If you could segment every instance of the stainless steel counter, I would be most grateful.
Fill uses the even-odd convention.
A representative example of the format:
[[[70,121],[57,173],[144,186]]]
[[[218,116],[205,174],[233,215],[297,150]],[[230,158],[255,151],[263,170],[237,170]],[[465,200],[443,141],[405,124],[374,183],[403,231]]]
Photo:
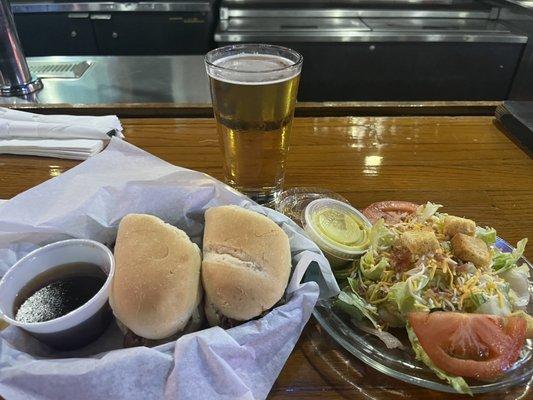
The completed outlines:
[[[285,18],[260,17],[262,18],[236,18],[220,21],[214,37],[216,42],[273,42],[277,41],[290,42],[428,42],[491,43],[527,43],[527,36],[513,32],[503,25],[494,20],[472,19],[428,18]]]
[[[222,0],[220,7],[220,19],[224,20],[233,18],[274,17],[327,18],[457,18],[488,18],[493,19],[497,18],[498,12],[497,8],[478,0],[436,0],[432,1],[422,0],[337,0],[333,1],[271,0],[267,1],[261,0]]]
[[[30,69],[37,67],[43,72],[47,64],[56,64],[56,68],[50,67],[46,74],[50,75],[63,69],[67,76],[69,71],[68,64],[76,64],[85,61],[90,65],[80,78],[43,78],[44,89],[36,93],[33,97],[25,98],[9,97],[0,99],[1,105],[42,104],[103,105],[153,103],[170,103],[187,106],[196,105],[203,106],[210,105],[210,98],[208,82],[203,62],[203,56],[101,56],[63,57],[28,57]],[[63,68],[57,68],[58,62]]]
[[[506,2],[514,4],[520,6],[529,10],[533,10],[533,0],[505,0]]]
[[[514,32],[497,21],[499,8],[481,1],[463,0],[453,0],[428,2],[423,0],[405,0],[374,2],[354,0],[340,0],[336,2],[310,2],[303,6],[295,0],[274,0],[267,2],[260,0],[221,0],[220,19],[214,35],[215,43],[254,42],[327,42],[331,43],[364,42],[373,43],[412,42],[475,43],[526,43],[527,36]]]
[[[189,1],[184,1],[176,2],[170,1],[148,2],[84,2],[75,2],[47,0],[27,1],[28,0],[12,1],[12,8],[14,13],[36,13],[59,12],[160,12],[183,11],[210,11],[209,3]]]

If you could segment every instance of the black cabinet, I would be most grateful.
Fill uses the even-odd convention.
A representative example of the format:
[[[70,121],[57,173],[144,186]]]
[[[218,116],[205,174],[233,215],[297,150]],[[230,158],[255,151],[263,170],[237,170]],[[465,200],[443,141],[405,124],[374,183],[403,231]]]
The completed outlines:
[[[172,55],[205,54],[212,44],[212,12],[116,12],[106,13],[100,12],[48,13],[15,13],[15,22],[26,56],[81,55]]]
[[[161,55],[184,54],[203,54],[208,50],[210,42],[209,15],[205,12],[191,13],[117,13],[113,14],[97,13],[91,15],[94,31],[100,54],[105,55]]]
[[[26,56],[72,55],[93,55],[98,54],[98,51],[92,25],[88,13],[24,13],[14,15],[17,30]]]
[[[325,44],[303,43],[285,43],[304,55],[304,65],[299,92],[299,100],[317,101],[334,100],[343,101],[366,100],[395,100],[399,101],[428,100],[506,100],[524,45],[520,43],[453,43],[439,42],[397,43],[377,42],[379,43]]]
[[[523,43],[412,42],[322,43],[274,42],[278,44],[292,48],[303,55],[304,61],[298,95],[299,101],[400,101],[501,100],[507,98],[516,69],[524,47]],[[230,44],[222,42],[216,45]]]

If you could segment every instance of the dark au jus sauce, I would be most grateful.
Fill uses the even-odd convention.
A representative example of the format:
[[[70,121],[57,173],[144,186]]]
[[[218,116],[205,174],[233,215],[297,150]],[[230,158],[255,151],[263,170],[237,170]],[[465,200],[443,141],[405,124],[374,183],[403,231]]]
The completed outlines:
[[[106,274],[97,264],[79,262],[60,265],[49,270],[35,277],[18,293],[14,306],[15,320],[25,323],[43,322],[58,318],[80,307],[88,301],[101,289],[107,278]]]

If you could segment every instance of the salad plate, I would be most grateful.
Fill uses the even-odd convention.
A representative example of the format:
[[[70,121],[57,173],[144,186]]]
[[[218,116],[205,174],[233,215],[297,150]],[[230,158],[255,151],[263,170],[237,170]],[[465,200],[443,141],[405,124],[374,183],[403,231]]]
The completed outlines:
[[[345,349],[353,355],[371,367],[385,374],[408,383],[434,390],[451,393],[458,393],[455,389],[437,376],[434,371],[418,360],[411,346],[406,330],[401,328],[393,328],[389,330],[392,335],[403,344],[399,347],[391,348],[387,347],[387,339],[379,338],[372,328],[359,325],[352,320],[347,314],[334,305],[337,298],[319,300],[312,314],[328,334]],[[520,352],[518,359],[506,373],[497,380],[486,382],[470,379],[466,379],[470,392],[474,394],[490,392],[504,389],[525,382],[533,377],[533,340],[527,339]],[[493,246],[505,253],[511,253],[515,248],[498,236]],[[524,257],[519,257],[517,264],[525,264],[533,275],[533,265]],[[526,311],[529,315],[533,314],[532,302],[529,302]],[[314,280],[311,272],[304,278],[308,280]],[[531,285],[528,290],[531,296]]]

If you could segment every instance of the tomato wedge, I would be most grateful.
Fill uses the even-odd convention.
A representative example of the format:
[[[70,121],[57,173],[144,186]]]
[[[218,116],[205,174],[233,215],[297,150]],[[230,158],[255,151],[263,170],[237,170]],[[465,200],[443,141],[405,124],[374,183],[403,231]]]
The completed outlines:
[[[373,225],[378,219],[383,218],[386,223],[392,224],[401,222],[405,217],[414,213],[419,205],[414,203],[403,201],[384,201],[373,203],[364,209],[363,213]]]
[[[520,317],[505,317],[483,314],[471,314],[455,312],[436,312],[430,313],[416,312],[409,315],[409,322],[422,347],[436,366],[448,373],[457,376],[474,378],[482,380],[493,380],[499,377],[512,366],[518,357],[526,335],[526,321]]]

